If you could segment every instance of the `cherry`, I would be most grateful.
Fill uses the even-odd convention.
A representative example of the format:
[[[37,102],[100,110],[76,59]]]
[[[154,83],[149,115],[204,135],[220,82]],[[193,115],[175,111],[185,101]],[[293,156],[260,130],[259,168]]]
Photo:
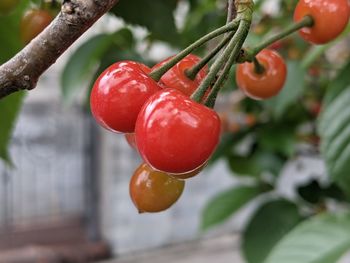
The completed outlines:
[[[159,212],[167,209],[171,206],[178,200],[182,193],[185,185],[184,181],[174,178],[163,172],[153,170],[149,165],[145,164],[141,164],[136,170],[131,178],[129,190],[130,190],[130,195],[133,202],[137,208],[140,213],[147,212],[153,213],[154,212]]]
[[[20,24],[20,28],[21,38],[23,42],[27,44],[39,34],[50,24],[53,19],[52,15],[47,11],[46,10],[36,9],[29,9],[24,15],[21,20]]]
[[[162,88],[152,79],[147,74],[150,70],[148,67],[142,64],[131,61],[122,61],[112,65],[103,72],[96,81],[93,87],[90,98],[91,111],[97,122],[110,131],[126,133],[133,133],[137,116],[141,108],[147,99],[153,94]]]
[[[294,20],[297,22],[301,20],[305,16],[309,15],[313,18],[314,22],[313,27],[308,27],[302,28],[299,32],[302,38],[309,42],[316,44],[323,44],[328,42],[336,38],[345,28],[348,22],[350,13],[350,9],[348,0],[300,0],[297,5],[294,14]]]
[[[135,131],[137,147],[142,157],[149,165],[158,170],[170,173],[186,173],[194,170],[205,163],[214,151],[219,141],[220,131],[220,120],[218,115],[213,110],[193,101],[187,96],[177,90],[171,89],[165,89],[154,94],[145,104],[141,110],[137,119]]]
[[[160,81],[165,87],[176,89],[180,91],[187,96],[191,96],[192,94],[198,87],[202,81],[208,73],[208,66],[206,66],[202,69],[199,72],[196,76],[194,80],[192,80],[186,76],[186,70],[191,68],[201,60],[201,58],[193,54],[189,54],[183,59],[174,66],[163,75]],[[152,70],[156,69],[160,67],[170,60],[173,57],[170,57],[153,66]]]
[[[263,72],[259,73],[256,72],[256,69],[253,63],[244,63],[237,66],[236,73],[236,79],[238,87],[248,96],[254,99],[265,99],[270,98],[278,94],[283,87],[285,82],[287,73],[287,69],[284,61],[282,57],[276,52],[272,50],[266,49],[260,52],[256,57],[259,62],[263,67]]]

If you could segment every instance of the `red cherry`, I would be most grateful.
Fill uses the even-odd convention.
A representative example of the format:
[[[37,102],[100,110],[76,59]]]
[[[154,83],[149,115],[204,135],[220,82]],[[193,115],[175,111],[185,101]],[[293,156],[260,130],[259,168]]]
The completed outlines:
[[[259,62],[264,68],[264,73],[256,73],[254,64],[246,62],[237,66],[236,73],[236,79],[238,87],[248,96],[254,99],[265,99],[270,98],[278,94],[283,87],[285,82],[287,73],[287,69],[285,63],[283,59],[277,52],[267,49],[265,49],[259,53],[256,57]]]
[[[152,79],[147,74],[149,71],[145,65],[131,61],[122,61],[112,65],[103,72],[96,81],[92,90],[90,99],[91,109],[93,115],[98,123],[107,129],[116,132],[130,133],[134,132],[135,124],[139,111],[147,99],[153,94],[162,88]]]
[[[193,101],[185,95],[178,91],[173,89],[166,89],[153,95],[144,105],[138,117],[135,130],[137,147],[143,159],[154,168],[158,170],[170,173],[186,173],[194,170],[207,161],[214,151],[219,141],[220,131],[221,126],[219,117],[213,110]]]
[[[197,88],[208,73],[208,66],[206,66],[202,69],[200,71],[196,76],[194,80],[188,78],[185,73],[186,70],[191,68],[201,60],[201,58],[193,54],[189,54],[164,74],[160,80],[166,87],[176,89],[180,91],[187,96],[191,96],[192,94]],[[173,57],[170,57],[155,65],[152,70],[156,69],[160,67],[171,59]]]
[[[312,27],[308,27],[302,28],[299,32],[302,38],[309,42],[316,44],[323,44],[328,42],[336,38],[345,28],[348,22],[350,13],[350,9],[348,0],[300,0],[297,5],[294,14],[294,20],[297,22],[301,20],[304,16],[310,15],[314,20],[314,24]]]

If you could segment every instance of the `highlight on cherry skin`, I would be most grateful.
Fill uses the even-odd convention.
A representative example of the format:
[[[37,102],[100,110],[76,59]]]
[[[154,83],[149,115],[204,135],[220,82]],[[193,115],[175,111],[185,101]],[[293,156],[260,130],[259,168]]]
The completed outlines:
[[[185,181],[175,178],[171,176],[166,173],[154,170],[148,165],[144,163],[139,166],[134,173],[131,179],[129,187],[130,195],[133,202],[140,214],[146,212],[151,213],[160,212],[165,210],[172,206],[180,197],[184,189]]]
[[[99,124],[108,130],[119,133],[133,133],[135,128],[135,123],[139,112],[143,105],[151,95],[162,89],[152,78],[147,75],[150,70],[148,67],[140,63],[129,61],[122,61],[114,64],[107,68],[99,77],[96,81],[93,87],[90,98],[91,111],[94,117]]]

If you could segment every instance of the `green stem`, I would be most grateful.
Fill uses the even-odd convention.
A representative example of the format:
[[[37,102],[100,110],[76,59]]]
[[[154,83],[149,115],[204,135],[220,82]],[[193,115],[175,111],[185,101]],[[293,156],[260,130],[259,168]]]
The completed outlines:
[[[237,27],[240,20],[236,19],[224,26],[219,28],[204,36],[195,42],[179,53],[162,66],[155,70],[148,75],[156,81],[159,81],[162,76],[171,68],[188,55],[196,49],[208,41],[218,36],[230,31],[234,31]]]
[[[229,59],[234,50],[236,45],[241,42],[243,37],[245,39],[244,33],[248,31],[250,27],[250,21],[242,20],[241,20],[237,31],[234,36],[230,41],[227,47],[221,55],[214,63],[211,68],[208,75],[206,77],[202,82],[195,92],[192,94],[191,98],[195,101],[200,102],[202,99],[205,93],[215,80],[217,75],[222,67],[224,66]],[[240,49],[239,51],[236,53],[239,53]]]
[[[240,60],[239,62],[243,62],[247,61],[252,62],[254,57],[261,51],[265,48],[266,48],[275,42],[286,37],[302,28],[307,27],[312,27],[314,23],[314,19],[310,16],[305,16],[303,19],[296,23],[292,24],[292,25],[281,32],[265,40],[260,44],[252,49],[246,52],[244,56]]]
[[[254,57],[253,60],[254,65],[254,69],[255,73],[259,74],[263,74],[265,70],[264,66],[260,63],[256,57]]]
[[[194,80],[196,76],[203,67],[208,64],[209,61],[218,54],[218,53],[229,41],[233,36],[234,34],[234,32],[230,32],[227,36],[225,36],[219,44],[209,53],[202,59],[190,69],[186,70],[186,75],[189,79]]]
[[[221,74],[215,83],[205,103],[205,105],[212,108],[215,106],[215,102],[218,94],[223,85],[227,79],[230,72],[230,70],[240,53],[241,49],[248,34],[250,26],[250,22],[246,21],[244,21],[241,30],[239,28],[236,34],[239,40],[238,41],[233,48],[228,60],[225,65],[223,69]]]

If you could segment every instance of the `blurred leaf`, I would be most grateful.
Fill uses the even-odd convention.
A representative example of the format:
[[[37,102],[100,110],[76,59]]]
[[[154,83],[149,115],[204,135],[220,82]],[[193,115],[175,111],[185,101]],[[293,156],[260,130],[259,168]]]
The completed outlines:
[[[21,49],[23,45],[20,39],[19,26],[21,17],[25,9],[29,4],[29,0],[20,1],[19,5],[14,12],[9,15],[4,16],[0,15],[0,65],[9,59]]]
[[[294,103],[297,103],[298,99],[302,94],[304,89],[305,77],[305,70],[303,70],[298,62],[294,61],[287,62],[288,69],[288,73],[286,82],[281,92],[275,97],[271,99],[266,102],[272,109],[274,117],[278,119],[282,117],[290,105]]]
[[[151,38],[166,41],[170,43],[178,43],[178,35],[177,30],[175,24],[173,13],[176,8],[177,4],[177,0],[169,0],[165,1],[161,0],[155,0],[151,1],[147,0],[140,0],[136,1],[120,1],[112,10],[113,13],[118,16],[121,17],[128,23],[144,26],[150,30],[151,34]]]
[[[324,107],[325,106],[332,102],[343,90],[349,86],[349,77],[348,77],[350,73],[350,61],[348,61],[348,62],[340,71],[338,75],[335,80],[331,81],[323,103]]]
[[[260,190],[256,187],[236,186],[221,193],[220,193],[208,202],[203,211],[201,220],[201,227],[204,231],[212,227],[217,224],[221,223],[227,219],[254,198],[260,194]]]
[[[350,249],[350,236],[348,231],[350,228],[350,214],[325,214],[305,221],[296,227],[281,240],[274,248],[264,263],[330,263],[336,262],[346,251]]]
[[[332,180],[337,183],[350,196],[350,178],[348,174],[350,167],[350,124],[350,106],[349,108],[350,92],[348,78],[350,71],[350,61],[348,64],[338,76],[330,85],[328,92],[326,96],[326,100],[322,114],[319,120],[318,130],[321,138],[321,152],[325,160],[327,169]]]
[[[315,204],[322,202],[326,198],[331,198],[340,201],[347,201],[346,197],[342,191],[337,185],[333,184],[326,186],[321,186],[317,180],[311,180],[311,181],[304,185],[298,187],[297,191],[300,196],[301,197],[306,201],[310,203]]]
[[[262,147],[263,148],[270,151],[280,153],[286,156],[290,157],[294,154],[295,150],[295,145],[296,141],[295,132],[293,128],[286,125],[281,124],[275,125],[271,122],[269,125],[265,125],[263,128],[258,131],[258,140]]]
[[[279,156],[272,152],[266,151],[257,151],[248,156],[241,156],[232,154],[229,158],[229,166],[232,171],[237,175],[251,176],[258,177],[264,172],[270,172],[277,176],[282,168],[284,164],[284,160],[279,157]]]
[[[23,99],[26,92],[17,92],[0,100],[0,135],[1,133],[0,140],[0,157],[9,164],[12,164],[8,150],[9,143],[11,139],[14,127],[16,121],[21,108]]]
[[[185,25],[181,33],[182,38],[185,42],[186,46],[193,42],[204,35],[217,28],[225,24],[226,22],[226,12],[221,12],[223,11],[218,9],[216,1],[208,0],[198,1],[198,4],[191,9],[189,13],[186,17]]]
[[[19,35],[19,28],[20,18],[24,10],[28,5],[30,1],[26,0],[21,2],[14,12],[6,16],[0,16],[0,65],[12,57],[21,49],[22,45]],[[18,92],[0,100],[0,157],[9,164],[11,164],[11,159],[8,151],[8,147],[10,142],[15,124],[22,105],[23,98],[25,94],[24,92]]]
[[[298,187],[297,191],[300,196],[301,197],[306,201],[310,203],[315,204],[319,203],[322,199],[322,189],[320,185],[317,180],[312,180],[312,181],[305,185],[301,186]]]
[[[296,205],[286,200],[275,200],[261,206],[256,212],[248,224],[243,235],[243,242],[242,246],[243,252],[248,263],[262,263],[276,244],[294,227],[301,221],[301,216],[300,216]],[[284,263],[284,260],[279,263]]]
[[[101,58],[112,46],[116,49],[130,48],[133,44],[133,37],[131,32],[127,29],[122,29],[113,34],[101,34],[93,37],[79,47],[76,51],[70,58],[65,67],[61,76],[61,83],[63,99],[66,103],[70,103],[79,90],[85,87],[83,84],[93,76],[97,66],[99,66]]]

